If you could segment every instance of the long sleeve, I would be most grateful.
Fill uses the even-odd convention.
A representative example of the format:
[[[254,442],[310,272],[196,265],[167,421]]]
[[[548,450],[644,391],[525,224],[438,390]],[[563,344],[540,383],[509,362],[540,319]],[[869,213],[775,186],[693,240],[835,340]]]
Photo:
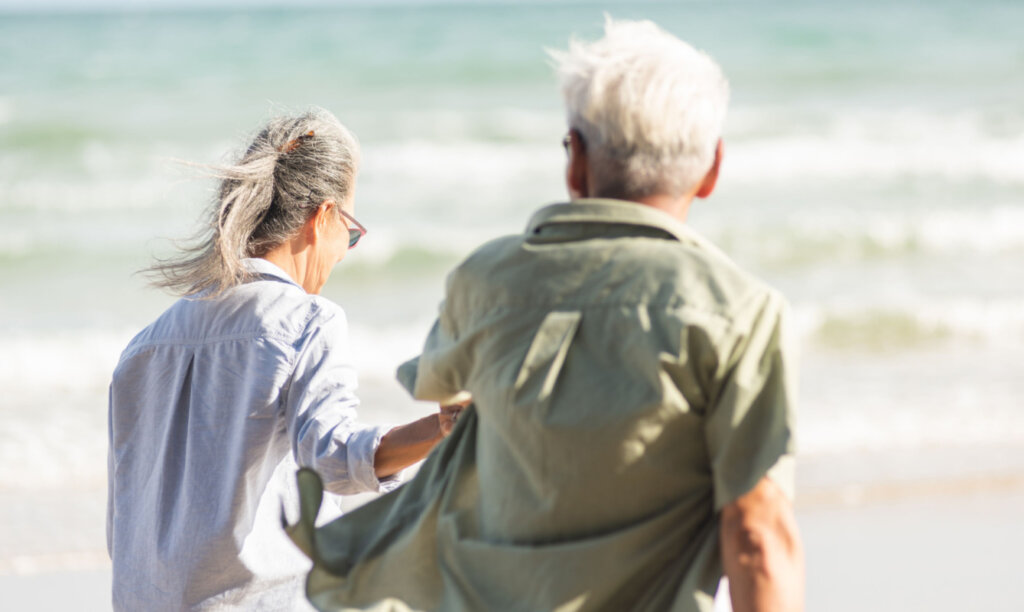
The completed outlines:
[[[309,332],[299,353],[285,399],[285,417],[295,459],[299,465],[312,468],[320,474],[328,491],[338,494],[386,491],[397,485],[397,475],[378,480],[374,472],[374,454],[389,426],[360,426],[357,422],[357,375],[349,357],[347,323],[343,312],[339,309]]]
[[[113,541],[115,498],[114,487],[116,482],[114,470],[113,420],[110,412],[112,404],[112,387],[108,392],[108,438],[107,477],[106,533],[106,541],[108,553],[113,559]]]

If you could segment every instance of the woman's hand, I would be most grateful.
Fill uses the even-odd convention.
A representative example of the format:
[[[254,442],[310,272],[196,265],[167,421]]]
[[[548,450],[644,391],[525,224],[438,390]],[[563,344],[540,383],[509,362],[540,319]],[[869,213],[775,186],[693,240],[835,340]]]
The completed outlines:
[[[429,415],[407,424],[395,427],[384,435],[374,455],[374,470],[378,478],[383,478],[394,474],[408,466],[423,459],[438,442],[451,433],[462,410],[472,402],[467,393],[465,398],[451,404],[440,405],[438,413]]]
[[[454,428],[460,414],[471,402],[471,397],[459,402],[447,405],[439,405],[438,417],[440,430],[443,436],[448,436]]]

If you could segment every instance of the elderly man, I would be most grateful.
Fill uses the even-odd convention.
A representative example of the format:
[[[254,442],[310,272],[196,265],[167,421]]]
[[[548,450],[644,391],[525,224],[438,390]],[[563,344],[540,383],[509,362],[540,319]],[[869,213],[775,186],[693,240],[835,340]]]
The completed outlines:
[[[791,507],[795,367],[786,336],[786,304],[778,294],[744,272],[683,223],[693,200],[713,192],[723,154],[720,136],[728,98],[727,82],[713,60],[650,23],[608,21],[604,38],[554,54],[568,109],[566,182],[573,201],[543,208],[534,215],[524,234],[499,239],[480,248],[451,274],[443,309],[420,357],[400,370],[400,377],[417,398],[449,403],[469,393],[474,401],[453,432],[406,487],[316,531],[312,525],[320,485],[312,472],[299,473],[307,505],[291,536],[314,560],[307,593],[321,609],[379,606],[383,609],[508,610],[710,610],[724,569],[735,610],[801,610],[803,555]]]

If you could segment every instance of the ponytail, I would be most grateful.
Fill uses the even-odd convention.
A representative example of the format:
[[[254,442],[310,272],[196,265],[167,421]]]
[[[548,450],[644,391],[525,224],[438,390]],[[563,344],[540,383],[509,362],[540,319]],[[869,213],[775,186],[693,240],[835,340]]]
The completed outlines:
[[[294,117],[281,117],[271,120],[254,139],[236,165],[208,167],[209,174],[220,179],[219,196],[210,211],[208,224],[195,240],[194,246],[183,248],[179,257],[158,261],[145,270],[153,279],[153,284],[184,296],[211,298],[248,280],[249,274],[241,261],[248,257],[260,257],[294,236],[325,199],[346,200],[353,189],[359,160],[359,146],[353,135],[328,111],[316,110]]]

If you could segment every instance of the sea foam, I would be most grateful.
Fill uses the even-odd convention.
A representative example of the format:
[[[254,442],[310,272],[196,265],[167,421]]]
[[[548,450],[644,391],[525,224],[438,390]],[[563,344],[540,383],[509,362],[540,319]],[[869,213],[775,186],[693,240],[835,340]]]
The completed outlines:
[[[831,181],[860,178],[895,179],[918,176],[953,181],[988,180],[1019,185],[1024,182],[1024,168],[1016,161],[1024,157],[1024,137],[1019,130],[997,130],[986,116],[970,112],[941,112],[916,109],[874,110],[839,109],[801,122],[791,114],[782,117],[792,128],[778,132],[769,128],[771,122],[781,118],[768,111],[751,109],[734,130],[726,132],[727,160],[723,169],[730,180],[776,183],[794,181]]]

